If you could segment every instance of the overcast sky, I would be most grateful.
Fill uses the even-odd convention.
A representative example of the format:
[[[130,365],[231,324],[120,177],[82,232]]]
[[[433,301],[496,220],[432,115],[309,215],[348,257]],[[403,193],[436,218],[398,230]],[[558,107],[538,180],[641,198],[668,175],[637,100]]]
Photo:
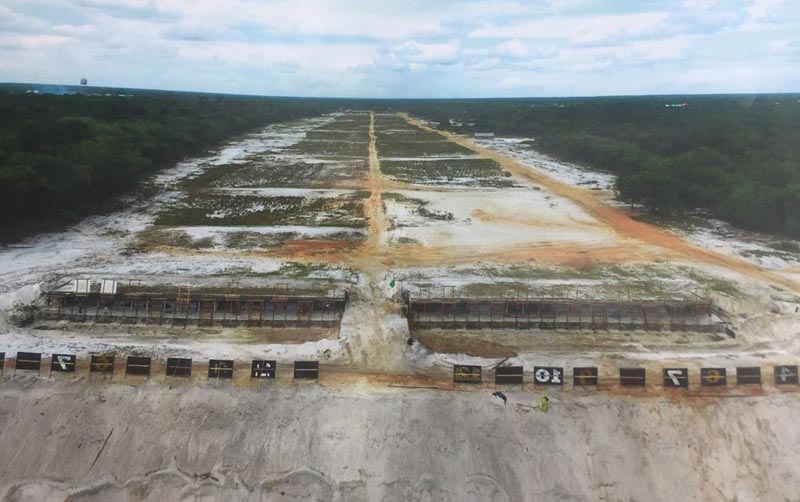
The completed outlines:
[[[0,0],[0,81],[75,84],[84,76],[94,85],[275,95],[373,97],[484,97],[800,91],[800,0],[692,0],[680,1],[619,0],[471,1],[427,0]]]

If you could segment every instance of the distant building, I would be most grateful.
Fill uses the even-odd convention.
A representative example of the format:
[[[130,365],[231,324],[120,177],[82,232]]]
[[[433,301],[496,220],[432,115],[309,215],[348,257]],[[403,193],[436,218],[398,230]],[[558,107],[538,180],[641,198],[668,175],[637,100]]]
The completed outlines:
[[[474,138],[494,138],[495,134],[492,132],[488,132],[480,133],[482,132],[478,132],[474,133]]]
[[[80,83],[82,85],[87,85],[88,83],[87,79],[85,78],[81,78]]]

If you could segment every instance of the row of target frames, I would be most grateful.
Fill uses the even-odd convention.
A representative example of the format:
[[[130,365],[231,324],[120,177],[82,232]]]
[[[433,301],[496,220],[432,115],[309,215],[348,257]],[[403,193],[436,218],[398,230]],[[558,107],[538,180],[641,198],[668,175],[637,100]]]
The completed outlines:
[[[563,367],[535,366],[532,372],[532,381],[533,385],[552,386],[564,386],[566,378]],[[700,386],[705,387],[728,387],[728,371],[725,367],[700,368]],[[662,368],[661,379],[665,388],[688,388],[690,373],[689,368]],[[525,372],[523,366],[499,366],[494,369],[495,384],[525,384]],[[462,365],[453,365],[453,379],[455,383],[477,384],[483,382],[483,370],[482,366]],[[572,382],[575,387],[596,387],[600,385],[599,367],[575,367],[572,371]],[[623,387],[645,387],[647,383],[647,370],[643,368],[619,368],[619,385]],[[735,381],[737,385],[762,385],[762,372],[760,367],[735,367]],[[774,385],[798,385],[798,365],[776,365],[774,369]]]
[[[566,378],[563,367],[535,366],[532,372],[532,384],[545,386],[564,386]],[[453,365],[453,379],[454,383],[478,384],[483,382],[483,367],[474,365]],[[494,369],[495,384],[525,384],[524,366],[499,366]],[[572,373],[572,382],[575,387],[596,387],[600,385],[599,367],[574,367]],[[704,387],[724,387],[728,385],[728,371],[724,367],[700,368],[700,385]],[[689,388],[689,368],[662,368],[663,386],[670,388]],[[645,387],[647,383],[647,372],[645,368],[619,368],[619,385],[623,387]],[[126,356],[125,365],[125,375],[150,376],[153,367],[152,358],[144,356]],[[91,354],[89,373],[114,374],[117,364],[116,354]],[[192,358],[166,358],[165,376],[190,377],[194,366]],[[234,373],[235,360],[209,359],[207,368],[208,378],[231,379]],[[17,352],[13,371],[21,370],[41,372],[43,353]],[[74,373],[77,368],[77,356],[73,354],[51,354],[50,373]],[[275,379],[277,371],[277,360],[252,360],[250,364],[250,377],[260,379]],[[775,385],[799,385],[798,365],[777,365],[773,367]],[[761,367],[735,367],[736,385],[762,385]],[[319,362],[311,360],[293,362],[293,375],[295,379],[319,379]],[[6,354],[0,351],[0,372],[5,371]]]
[[[141,356],[127,356],[124,365],[125,375],[150,376],[153,369],[153,361],[151,357]],[[17,352],[14,364],[14,374],[19,370],[42,372],[43,353],[25,352]],[[90,357],[89,372],[110,375],[115,373],[118,361],[115,354],[97,354]],[[73,354],[51,354],[49,368],[51,373],[75,373],[78,365],[77,356]],[[191,377],[194,363],[191,358],[170,358],[166,360],[165,370],[166,376]],[[208,364],[208,377],[218,379],[232,379],[234,372],[234,360],[220,359],[209,359]],[[262,379],[275,379],[277,372],[277,360],[252,360],[250,366],[251,378]],[[295,361],[293,375],[295,379],[318,379],[319,371],[319,361]],[[0,352],[0,372],[5,371],[6,362],[5,353]]]

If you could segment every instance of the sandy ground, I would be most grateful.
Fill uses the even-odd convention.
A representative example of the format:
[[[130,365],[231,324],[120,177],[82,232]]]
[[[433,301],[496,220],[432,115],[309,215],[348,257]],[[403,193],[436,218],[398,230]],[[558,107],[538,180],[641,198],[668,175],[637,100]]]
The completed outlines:
[[[162,191],[120,213],[88,219],[65,232],[43,236],[0,252],[0,351],[28,350],[82,354],[112,350],[194,358],[276,358],[281,365],[309,357],[329,363],[335,376],[319,385],[231,385],[193,382],[40,378],[6,373],[0,380],[0,500],[337,500],[423,501],[488,500],[797,500],[799,435],[793,418],[800,409],[796,393],[764,392],[713,397],[654,389],[643,394],[556,392],[553,411],[546,416],[528,408],[540,396],[535,389],[511,389],[506,407],[491,397],[491,388],[438,390],[394,388],[395,383],[447,378],[455,363],[490,365],[509,354],[516,364],[597,365],[612,373],[620,364],[645,365],[656,374],[663,364],[689,366],[694,374],[703,366],[796,364],[800,348],[799,284],[791,273],[719,252],[702,240],[690,243],[673,233],[635,220],[600,191],[583,188],[583,181],[607,187],[607,177],[571,171],[566,182],[558,178],[559,163],[544,158],[534,167],[460,136],[444,135],[482,158],[494,159],[513,175],[515,189],[410,185],[388,179],[381,171],[380,130],[372,113],[361,144],[369,143],[369,172],[356,186],[371,192],[363,207],[369,226],[348,233],[364,237],[352,243],[325,239],[346,229],[308,226],[238,227],[178,227],[195,238],[215,238],[212,249],[164,247],[133,254],[127,250],[136,233],[151,226],[159,209],[175,200],[180,180],[213,166],[246,161],[251,156],[280,155],[316,127],[331,125],[341,114],[324,117],[275,126],[231,144],[206,158],[188,160],[152,180]],[[616,264],[630,265],[634,276],[649,266],[675,266],[676,275],[663,278],[679,290],[693,287],[692,271],[735,284],[736,292],[714,291],[713,302],[730,313],[736,341],[695,336],[512,333],[460,334],[440,341],[442,354],[405,341],[411,336],[397,300],[403,282],[462,286],[519,281],[532,286],[548,282],[528,279],[515,266],[589,271]],[[96,278],[143,278],[159,284],[258,285],[281,281],[284,266],[309,265],[305,279],[348,289],[350,298],[338,335],[325,333],[315,342],[297,333],[254,333],[247,330],[159,330],[149,327],[67,325],[48,330],[11,326],[9,314],[70,274]],[[275,250],[227,249],[224,235],[247,228],[264,234],[291,231],[298,235]],[[342,186],[333,181],[329,187],[260,189],[263,194],[326,197]],[[388,191],[425,202],[428,212],[453,215],[450,220],[426,217]],[[591,279],[570,279],[569,288],[600,287],[609,277],[601,274]],[[408,118],[414,128],[427,126]],[[232,185],[230,194],[246,193]],[[474,269],[459,276],[458,267]]]
[[[511,172],[545,188],[553,194],[567,199],[578,204],[599,220],[607,224],[623,238],[629,238],[662,248],[666,251],[665,257],[671,257],[668,252],[672,252],[672,258],[687,257],[700,262],[726,267],[762,280],[785,287],[796,292],[800,292],[800,284],[779,274],[767,270],[750,262],[714,252],[694,245],[665,230],[633,219],[625,212],[608,204],[589,190],[564,183],[502,155],[481,146],[466,138],[442,131],[436,131],[451,141],[471,149],[499,163]],[[435,131],[418,120],[408,118],[408,122],[428,131]]]
[[[54,382],[22,378],[4,382],[0,402],[0,450],[5,460],[0,467],[0,501],[97,501],[162,500],[321,501],[476,501],[715,500],[768,501],[793,500],[800,484],[800,433],[794,424],[800,403],[792,393],[722,399],[696,398],[676,402],[663,398],[609,397],[595,394],[554,396],[550,413],[542,414],[529,409],[539,395],[507,390],[507,406],[487,392],[445,392],[429,390],[374,389],[365,384],[355,388],[324,388],[318,385],[248,389],[209,385],[205,387],[126,385],[80,382]]]

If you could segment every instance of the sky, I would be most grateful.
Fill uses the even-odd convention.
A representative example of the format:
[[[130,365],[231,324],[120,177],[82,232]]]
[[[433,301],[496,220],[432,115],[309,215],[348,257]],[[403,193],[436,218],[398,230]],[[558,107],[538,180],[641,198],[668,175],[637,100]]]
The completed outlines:
[[[796,0],[547,0],[522,2],[495,0],[0,0],[0,81],[75,84],[85,76],[91,85],[267,95],[402,98],[573,96],[648,94],[800,92],[800,1]]]

